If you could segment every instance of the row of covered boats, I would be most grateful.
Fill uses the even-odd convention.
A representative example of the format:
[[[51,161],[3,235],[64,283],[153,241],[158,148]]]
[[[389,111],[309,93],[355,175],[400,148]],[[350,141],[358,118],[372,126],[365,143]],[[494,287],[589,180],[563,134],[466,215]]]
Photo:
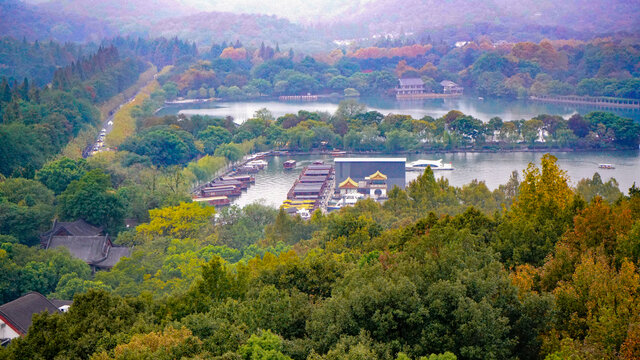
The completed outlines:
[[[294,183],[287,195],[287,199],[283,202],[282,207],[287,213],[294,215],[299,215],[304,219],[310,218],[311,213],[322,206],[328,195],[332,190],[332,182],[334,178],[334,167],[321,161],[317,161],[304,168],[298,178]]]
[[[250,156],[245,162],[238,166],[233,168],[230,172],[223,176],[217,178],[199,188],[193,199],[196,202],[201,202],[216,206],[225,206],[230,204],[231,198],[240,196],[244,190],[248,189],[250,185],[255,183],[255,178],[253,175],[266,167],[268,163],[264,159],[269,153],[258,153]]]

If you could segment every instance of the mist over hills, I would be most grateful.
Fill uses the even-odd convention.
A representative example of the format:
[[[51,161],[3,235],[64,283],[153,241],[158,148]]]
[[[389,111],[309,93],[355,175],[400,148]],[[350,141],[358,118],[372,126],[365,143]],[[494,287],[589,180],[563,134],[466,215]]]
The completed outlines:
[[[503,24],[508,25],[559,26],[579,31],[594,33],[604,33],[620,31],[632,31],[640,29],[640,8],[637,1],[615,0],[581,0],[565,1],[543,0],[447,0],[377,0],[360,7],[356,12],[346,12],[328,22],[336,26],[360,30],[360,35],[407,32],[418,32],[426,29],[447,26],[463,26],[475,23]]]
[[[175,36],[193,41],[202,46],[207,46],[224,41],[239,41],[246,45],[259,46],[263,41],[274,46],[277,43],[285,47],[304,48],[308,50],[325,48],[328,42],[327,38],[302,26],[281,18],[274,16],[250,14],[237,14],[221,12],[205,12],[183,17],[165,19],[157,22],[151,26],[150,33],[160,36],[170,37]]]
[[[116,32],[105,22],[97,18],[72,14],[64,14],[59,12],[49,11],[34,5],[27,4],[17,0],[0,0],[0,34],[4,36],[11,36],[18,39],[25,38],[29,41],[54,39],[62,42],[71,41],[77,42],[98,41],[105,37],[113,36]]]
[[[576,0],[560,2],[551,0],[401,0],[329,0],[310,3],[302,0],[265,2],[254,0],[237,1],[233,0],[119,0],[99,2],[91,0],[31,0],[27,3],[16,0],[1,0],[0,7],[3,20],[0,24],[1,34],[30,39],[53,39],[61,41],[97,41],[102,38],[117,35],[178,37],[196,42],[201,46],[238,40],[247,44],[258,44],[263,41],[310,51],[330,48],[332,39],[362,39],[385,35],[413,34],[419,36],[430,33],[438,34],[437,38],[450,41],[485,34],[495,39],[505,39],[513,41],[536,40],[543,38],[589,38],[599,34],[640,30],[640,8],[637,1],[613,0]]]

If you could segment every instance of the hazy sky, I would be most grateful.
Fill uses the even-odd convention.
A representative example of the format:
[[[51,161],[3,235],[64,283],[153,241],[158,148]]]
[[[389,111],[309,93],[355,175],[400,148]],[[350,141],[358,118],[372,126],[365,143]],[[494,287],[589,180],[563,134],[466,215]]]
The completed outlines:
[[[287,18],[292,20],[307,21],[313,21],[319,16],[330,16],[341,13],[350,8],[355,8],[374,0],[173,0],[176,4],[187,5],[197,11],[218,11],[240,13],[252,13],[274,15]],[[26,2],[35,4],[47,2],[50,0],[25,0]],[[110,1],[108,0],[94,0],[97,1]]]

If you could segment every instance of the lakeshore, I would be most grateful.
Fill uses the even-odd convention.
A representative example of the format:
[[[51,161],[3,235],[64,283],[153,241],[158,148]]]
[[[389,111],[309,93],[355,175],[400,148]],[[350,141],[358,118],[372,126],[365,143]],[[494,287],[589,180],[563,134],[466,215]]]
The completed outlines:
[[[390,113],[411,115],[414,119],[419,119],[424,116],[441,117],[451,110],[455,109],[486,122],[495,116],[507,121],[521,119],[528,119],[542,114],[559,115],[566,119],[576,113],[584,114],[602,109],[597,106],[585,104],[558,103],[535,101],[526,99],[514,100],[489,98],[481,100],[476,97],[467,96],[444,98],[445,99],[424,99],[408,101],[403,101],[388,97],[362,97],[357,100],[366,105],[368,109],[378,111],[385,115]],[[231,116],[238,125],[252,117],[256,110],[267,108],[276,117],[291,113],[296,114],[299,110],[327,112],[333,114],[336,110],[341,99],[336,99],[327,97],[312,101],[303,102],[270,100],[224,101],[218,101],[201,104],[194,104],[166,106],[158,110],[156,115],[160,116],[181,114],[188,115],[206,115],[218,117]],[[607,111],[640,122],[640,109],[626,108],[614,108]]]

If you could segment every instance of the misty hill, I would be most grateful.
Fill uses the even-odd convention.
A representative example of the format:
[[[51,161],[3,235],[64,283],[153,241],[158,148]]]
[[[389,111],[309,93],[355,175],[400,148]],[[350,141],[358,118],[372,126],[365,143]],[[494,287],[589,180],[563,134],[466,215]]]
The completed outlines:
[[[0,0],[0,33],[4,36],[11,36],[20,39],[24,37],[29,40],[41,40],[54,39],[62,42],[71,41],[82,42],[87,41],[98,41],[104,37],[114,35],[108,25],[104,22],[95,18],[76,15],[63,14],[47,10],[15,0]]]
[[[577,0],[567,1],[545,0],[452,0],[448,1],[434,0],[375,0],[361,7],[356,11],[346,12],[332,20],[334,25],[360,35],[407,32],[417,32],[427,29],[448,26],[463,26],[476,23],[488,23],[496,25],[527,24],[534,26],[560,26],[579,31],[594,33],[604,33],[618,31],[632,31],[640,29],[640,8],[635,1],[619,0]]]
[[[200,45],[208,45],[225,41],[229,42],[239,40],[245,44],[259,45],[263,41],[273,44],[278,43],[285,46],[301,47],[307,49],[322,48],[327,42],[317,39],[322,37],[299,25],[273,15],[242,14],[219,11],[202,12],[215,6],[203,2],[199,3],[195,0],[117,0],[101,2],[90,0],[52,0],[38,5],[44,11],[57,11],[84,17],[93,16],[105,21],[121,35],[178,37],[196,42]],[[240,9],[229,5],[221,8],[230,9]],[[347,7],[340,7],[336,9],[342,11]],[[261,11],[257,7],[254,11]]]
[[[273,16],[249,14],[236,14],[221,12],[207,12],[184,17],[175,18],[159,21],[151,27],[151,33],[157,36],[171,37],[176,36],[196,42],[200,45],[208,45],[224,41],[233,41],[238,40],[247,45],[259,46],[262,41],[272,44],[278,43],[285,46],[303,47],[307,49],[320,46],[325,43],[322,37],[301,26],[284,19]]]
[[[116,28],[122,33],[131,34],[143,34],[147,32],[151,24],[159,20],[171,17],[177,17],[192,14],[199,11],[179,0],[113,0],[105,1],[83,0],[52,0],[38,5],[39,8],[49,11],[103,19]]]

